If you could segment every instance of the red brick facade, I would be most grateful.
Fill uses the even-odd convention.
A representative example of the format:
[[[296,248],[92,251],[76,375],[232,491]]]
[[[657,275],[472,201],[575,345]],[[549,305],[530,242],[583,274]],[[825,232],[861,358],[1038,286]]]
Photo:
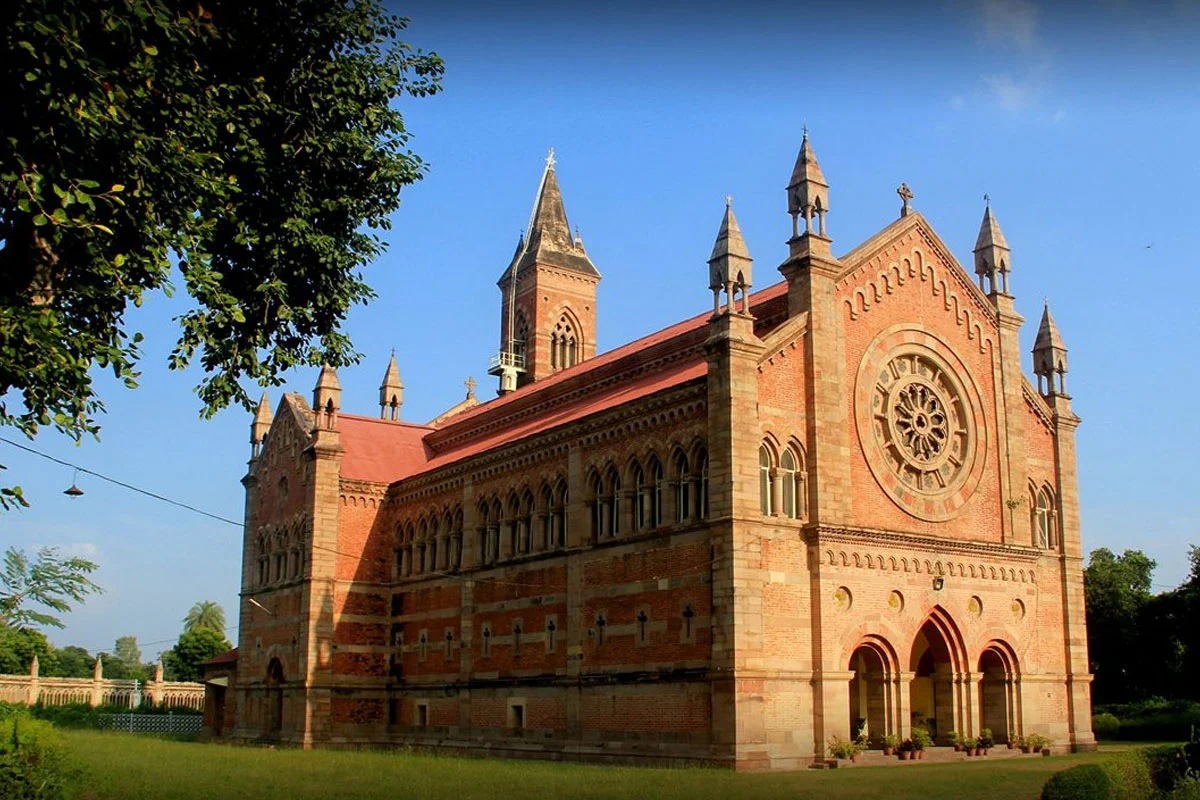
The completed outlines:
[[[909,212],[839,260],[832,255],[824,226],[826,187],[807,142],[794,179],[794,234],[782,282],[740,300],[751,262],[729,210],[728,250],[713,251],[715,314],[697,317],[605,354],[594,356],[595,282],[582,267],[582,243],[556,231],[561,258],[542,248],[505,273],[547,292],[518,288],[515,302],[528,304],[530,367],[519,389],[424,426],[342,414],[340,389],[323,377],[312,406],[288,393],[274,413],[259,411],[247,493],[243,604],[230,736],[312,746],[417,745],[511,756],[700,761],[744,769],[797,769],[822,756],[830,736],[908,734],[919,722],[941,737],[991,727],[999,739],[1038,731],[1073,749],[1092,747],[1073,437],[1078,421],[1053,377],[1043,395],[1024,377],[1016,337],[1021,321],[1007,292],[1007,247],[989,211],[985,253],[1005,257],[975,284],[920,215]],[[568,295],[584,328],[575,365],[546,360],[551,335]],[[721,276],[733,262],[743,283]]]

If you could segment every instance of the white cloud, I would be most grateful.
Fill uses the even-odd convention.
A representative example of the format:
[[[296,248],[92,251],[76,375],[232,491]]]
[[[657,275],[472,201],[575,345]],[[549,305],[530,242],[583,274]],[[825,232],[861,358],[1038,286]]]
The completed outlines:
[[[1007,74],[984,75],[982,79],[987,86],[990,94],[990,99],[996,103],[1002,108],[1009,111],[1017,111],[1029,105],[1033,100],[1036,93],[1035,87],[1029,83],[1019,83]]]
[[[1009,42],[1014,42],[1027,49],[1032,49],[1036,45],[1038,22],[1038,10],[1036,5],[1028,0],[982,0],[980,7],[983,17],[985,32],[988,38]]]

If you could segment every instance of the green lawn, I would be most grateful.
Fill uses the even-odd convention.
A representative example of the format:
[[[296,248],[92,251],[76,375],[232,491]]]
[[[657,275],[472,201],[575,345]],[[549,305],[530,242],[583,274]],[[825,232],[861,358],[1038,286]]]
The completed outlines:
[[[508,797],[632,798],[678,798],[684,800],[711,798],[884,798],[888,800],[958,798],[1009,800],[1039,797],[1041,787],[1053,772],[1078,764],[1103,759],[1131,744],[1105,746],[1100,753],[1007,761],[957,763],[894,768],[866,768],[774,774],[736,774],[720,770],[630,768],[523,761],[431,757],[373,752],[295,751],[182,742],[112,733],[63,731],[81,769],[79,800],[208,800],[212,798],[326,800],[332,797],[364,799],[437,798],[495,800]]]

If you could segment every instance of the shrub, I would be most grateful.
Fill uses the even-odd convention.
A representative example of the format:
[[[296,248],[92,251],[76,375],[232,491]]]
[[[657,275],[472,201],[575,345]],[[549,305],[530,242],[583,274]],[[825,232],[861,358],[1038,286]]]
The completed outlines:
[[[901,741],[899,736],[894,734],[887,734],[882,739],[882,743],[885,748],[896,750],[900,747]]]
[[[1187,700],[1166,700],[1162,698],[1154,697],[1139,702],[1104,706],[1094,708],[1093,731],[1101,738],[1100,717],[1115,716],[1119,721],[1119,729],[1109,737],[1125,741],[1188,741],[1192,726],[1200,727],[1200,703]]]
[[[983,728],[978,739],[979,746],[986,749],[994,748],[994,738],[992,730],[989,728]]]
[[[59,800],[65,796],[68,777],[66,751],[59,735],[50,724],[17,713],[0,723],[0,796],[8,800]]]
[[[836,736],[832,736],[829,741],[829,751],[834,758],[845,759],[850,759],[862,752],[864,748],[858,741],[849,741]]]
[[[1191,799],[1189,783],[1190,778],[1183,748],[1179,746],[1163,746],[1143,749],[1099,764],[1082,765],[1056,774],[1043,787],[1042,800],[1139,800],[1156,797],[1175,797],[1174,791],[1179,788],[1181,797]]]
[[[932,746],[933,742],[932,738],[928,730],[922,727],[914,727],[912,731],[912,740],[914,750],[920,751]]]
[[[1092,722],[1092,729],[1097,739],[1108,740],[1117,739],[1121,726],[1121,722],[1119,718],[1113,714],[1104,712],[1094,716]]]

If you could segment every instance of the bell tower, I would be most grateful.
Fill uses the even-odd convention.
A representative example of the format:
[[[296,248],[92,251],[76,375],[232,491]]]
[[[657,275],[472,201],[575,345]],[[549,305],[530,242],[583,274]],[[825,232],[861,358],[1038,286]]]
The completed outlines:
[[[571,233],[555,171],[555,157],[550,149],[528,227],[520,238],[511,262],[498,282],[502,297],[500,351],[491,360],[489,374],[500,377],[499,393],[503,394],[572,366],[596,354],[596,293],[601,277],[587,255],[578,231]]]

